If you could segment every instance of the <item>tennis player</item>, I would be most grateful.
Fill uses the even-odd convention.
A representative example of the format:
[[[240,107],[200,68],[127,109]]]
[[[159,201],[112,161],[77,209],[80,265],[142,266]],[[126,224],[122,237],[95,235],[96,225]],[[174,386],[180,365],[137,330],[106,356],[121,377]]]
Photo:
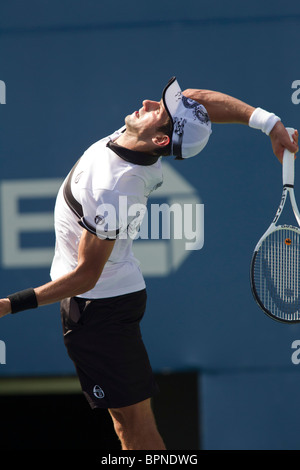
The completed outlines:
[[[73,361],[85,396],[93,409],[102,408],[108,409],[123,450],[164,450],[165,445],[156,425],[150,401],[157,388],[147,353],[141,336],[140,325],[146,306],[146,285],[138,263],[132,252],[132,242],[143,217],[143,210],[132,211],[133,207],[144,208],[149,196],[163,182],[161,156],[174,155],[178,160],[193,157],[203,150],[211,136],[211,123],[240,123],[261,130],[270,136],[274,154],[282,161],[284,147],[295,153],[298,148],[298,132],[291,141],[279,117],[260,108],[255,108],[237,99],[218,92],[190,89],[182,92],[174,76],[164,88],[161,101],[144,100],[140,109],[127,116],[122,128],[92,145],[75,164],[58,192],[55,210],[56,247],[51,270],[51,281],[43,285],[14,293],[0,300],[0,317],[60,301],[64,340],[69,356]]]

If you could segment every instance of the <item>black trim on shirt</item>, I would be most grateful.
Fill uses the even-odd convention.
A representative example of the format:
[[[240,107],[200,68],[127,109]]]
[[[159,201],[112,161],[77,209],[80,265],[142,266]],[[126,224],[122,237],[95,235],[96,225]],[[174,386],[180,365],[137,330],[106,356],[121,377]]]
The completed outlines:
[[[64,185],[63,192],[65,200],[69,207],[80,220],[83,216],[83,212],[82,205],[77,201],[73,195],[71,188],[71,185],[72,177],[80,159],[79,159],[73,167]]]
[[[89,232],[93,234],[93,235],[97,235],[95,228],[88,223],[84,217],[82,217],[78,222],[81,227],[85,229]]]
[[[76,168],[80,160],[80,158],[73,167],[64,185],[63,192],[64,198],[66,202],[69,207],[79,220],[79,225],[80,225],[91,233],[97,235],[95,229],[89,224],[83,216],[83,209],[81,204],[77,201],[73,195],[71,188],[71,184],[73,175]],[[149,166],[155,164],[160,157],[147,154],[142,152],[134,151],[118,145],[117,143],[110,141],[107,143],[107,147],[114,152],[120,157],[124,160],[134,164],[145,166]],[[119,229],[116,234],[118,236]]]
[[[69,175],[64,185],[63,189],[63,193],[65,201],[69,207],[79,220],[78,221],[79,225],[86,230],[92,234],[97,236],[100,238],[95,228],[89,224],[83,215],[82,205],[77,201],[73,195],[71,188],[72,177],[80,159],[79,159],[73,167],[69,174]],[[106,240],[111,240],[116,239],[119,233],[119,229],[114,232],[114,237],[110,238],[108,233],[107,237],[101,234],[101,239]]]
[[[85,229],[89,232],[93,234],[98,236],[98,238],[105,240],[114,240],[118,237],[120,230],[118,229],[113,231],[107,232],[106,236],[105,237],[104,232],[97,232],[97,229],[92,226],[87,220],[84,216],[78,222],[81,227]]]
[[[115,142],[110,141],[107,143],[107,147],[108,147],[124,160],[131,163],[143,166],[148,166],[152,165],[157,162],[160,156],[156,156],[148,154],[149,153],[140,152],[128,149],[124,147],[120,146]]]

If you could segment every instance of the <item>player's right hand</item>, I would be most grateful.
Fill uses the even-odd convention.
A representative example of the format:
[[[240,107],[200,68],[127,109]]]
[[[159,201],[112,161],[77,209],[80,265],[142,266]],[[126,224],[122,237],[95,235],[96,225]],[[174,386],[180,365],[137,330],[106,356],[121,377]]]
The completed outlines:
[[[10,300],[7,298],[3,298],[5,299],[0,299],[0,318],[10,313],[11,313],[11,307]]]
[[[279,120],[275,125],[270,133],[270,137],[272,145],[273,151],[278,160],[282,163],[284,150],[287,149],[292,153],[295,154],[299,151],[298,142],[298,132],[296,129],[292,137],[294,142],[292,142],[288,133],[285,127]]]

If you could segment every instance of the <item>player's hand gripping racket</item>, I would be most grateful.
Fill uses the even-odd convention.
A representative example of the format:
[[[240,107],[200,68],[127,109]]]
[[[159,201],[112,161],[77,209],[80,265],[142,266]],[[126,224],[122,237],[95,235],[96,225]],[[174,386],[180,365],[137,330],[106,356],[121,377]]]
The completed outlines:
[[[279,321],[289,323],[300,322],[300,272],[299,268],[300,264],[300,217],[294,194],[294,155],[285,149],[283,157],[283,191],[281,201],[273,221],[265,233],[256,245],[252,259],[250,274],[252,292],[254,297],[258,304],[265,313],[272,318]],[[298,226],[288,225],[277,225],[278,221],[282,214],[286,201],[289,192],[291,204]],[[295,129],[286,128],[291,137]]]

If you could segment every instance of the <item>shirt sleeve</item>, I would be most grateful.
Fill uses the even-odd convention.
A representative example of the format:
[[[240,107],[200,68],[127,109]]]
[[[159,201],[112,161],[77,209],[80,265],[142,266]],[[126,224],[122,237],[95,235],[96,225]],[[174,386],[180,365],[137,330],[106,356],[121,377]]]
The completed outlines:
[[[113,240],[126,237],[128,234],[132,237],[139,228],[146,211],[145,201],[144,198],[135,194],[127,194],[114,190],[98,190],[94,192],[85,189],[81,191],[81,201],[83,212],[83,216],[79,222],[82,227],[101,239]]]

